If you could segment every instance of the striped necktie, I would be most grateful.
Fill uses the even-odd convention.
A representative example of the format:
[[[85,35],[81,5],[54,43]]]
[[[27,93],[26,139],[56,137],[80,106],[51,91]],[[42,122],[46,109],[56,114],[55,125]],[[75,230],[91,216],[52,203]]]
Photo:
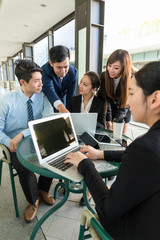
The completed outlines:
[[[33,110],[32,105],[31,106],[32,101],[30,98],[27,102],[28,118],[28,121],[34,120],[33,114]]]

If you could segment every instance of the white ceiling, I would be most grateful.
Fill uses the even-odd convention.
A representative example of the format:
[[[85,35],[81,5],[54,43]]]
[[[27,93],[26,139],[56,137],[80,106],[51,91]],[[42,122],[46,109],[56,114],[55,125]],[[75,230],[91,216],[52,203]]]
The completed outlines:
[[[23,42],[31,42],[41,35],[61,20],[67,16],[75,10],[75,0],[0,0],[0,63],[7,60],[7,57],[11,57],[21,50]],[[41,4],[45,4],[47,6],[42,8]]]

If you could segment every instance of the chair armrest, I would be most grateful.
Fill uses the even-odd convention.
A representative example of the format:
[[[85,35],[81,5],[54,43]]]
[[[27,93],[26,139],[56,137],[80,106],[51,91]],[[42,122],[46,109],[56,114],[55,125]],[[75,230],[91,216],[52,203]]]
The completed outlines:
[[[83,210],[81,216],[81,220],[80,222],[82,226],[88,225],[87,226],[89,231],[91,235],[94,240],[102,240],[100,239],[107,240],[112,240],[112,238],[101,225],[98,219],[98,216],[93,214],[88,210]]]
[[[4,144],[0,144],[0,148],[1,147],[3,151],[2,151],[4,156],[1,158],[1,160],[7,163],[11,163],[11,155],[8,149]]]

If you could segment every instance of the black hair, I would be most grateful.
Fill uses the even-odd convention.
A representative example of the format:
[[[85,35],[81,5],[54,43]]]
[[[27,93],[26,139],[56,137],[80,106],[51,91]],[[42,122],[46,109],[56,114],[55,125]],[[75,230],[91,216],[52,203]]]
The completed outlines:
[[[97,88],[97,90],[100,86],[100,80],[99,76],[96,72],[90,71],[87,72],[83,75],[86,76],[84,75],[88,76],[91,81],[92,89]]]
[[[137,72],[133,75],[135,76],[137,85],[141,88],[142,88],[143,92],[145,96],[149,96],[150,95],[157,90],[160,90],[160,62],[158,61],[154,62],[151,62],[147,64],[146,64]]]
[[[49,50],[49,57],[51,62],[53,63],[57,62],[61,62],[65,60],[67,57],[70,58],[70,53],[68,48],[62,45],[58,45],[53,47]]]
[[[36,72],[40,72],[42,75],[42,69],[35,63],[29,60],[19,60],[15,62],[16,66],[15,71],[15,75],[17,76],[19,83],[21,79],[25,80],[26,82],[30,82],[29,81],[32,77],[32,73]]]

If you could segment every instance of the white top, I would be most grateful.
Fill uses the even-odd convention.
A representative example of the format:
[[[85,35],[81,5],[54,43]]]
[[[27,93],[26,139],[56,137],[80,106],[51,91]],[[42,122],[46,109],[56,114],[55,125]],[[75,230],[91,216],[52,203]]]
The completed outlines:
[[[117,79],[113,79],[114,81],[114,93],[115,93],[119,83],[122,75],[118,78]]]
[[[85,110],[84,108],[83,97],[82,95],[81,109],[81,112],[84,113],[88,113],[90,110],[91,106],[94,96],[93,94],[92,98],[91,98],[86,106]]]

